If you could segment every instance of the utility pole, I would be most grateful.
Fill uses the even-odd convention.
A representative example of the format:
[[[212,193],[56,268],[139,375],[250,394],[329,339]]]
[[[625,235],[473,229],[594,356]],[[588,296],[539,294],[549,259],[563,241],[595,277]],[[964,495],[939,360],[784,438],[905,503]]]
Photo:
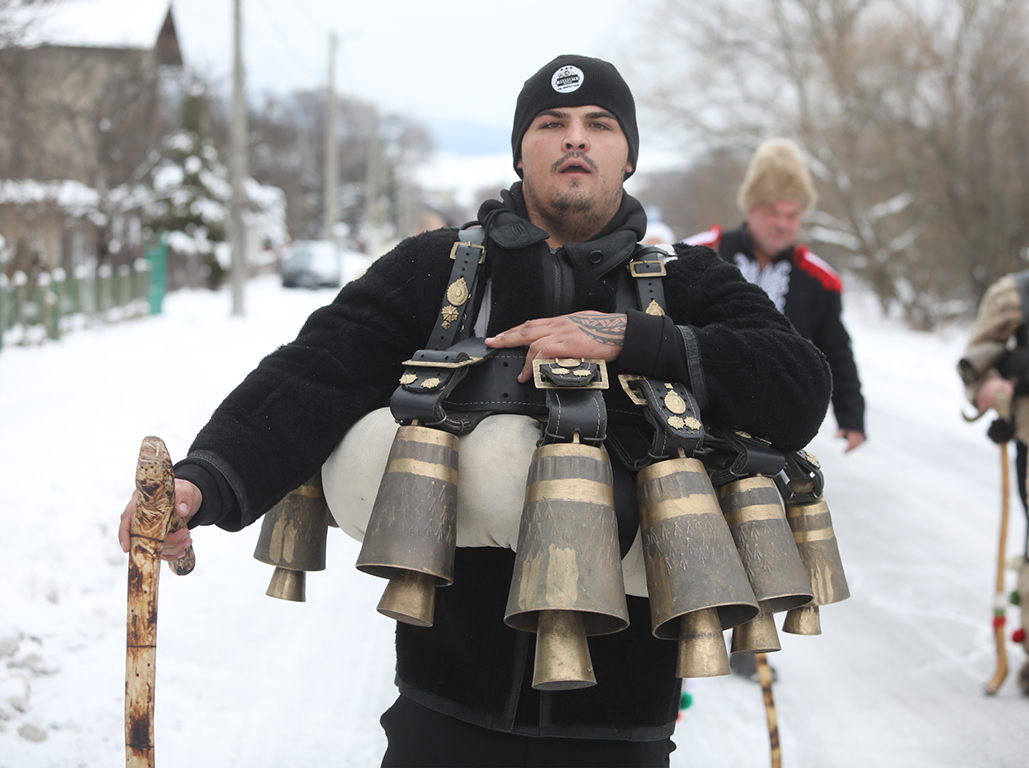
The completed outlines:
[[[379,201],[382,190],[383,164],[381,140],[379,133],[379,120],[377,110],[372,106],[371,119],[371,129],[367,148],[366,163],[365,227],[367,254],[376,259],[380,254],[382,242],[381,232],[383,215]]]
[[[336,32],[329,35],[329,62],[327,96],[324,190],[325,203],[324,210],[323,239],[336,242],[335,227],[338,216],[337,206],[338,166],[338,147],[336,126],[337,108],[336,93],[334,84],[336,47],[337,43]]]
[[[232,186],[231,211],[231,259],[232,313],[235,317],[244,315],[244,291],[248,270],[246,248],[247,234],[244,228],[243,211],[245,199],[244,182],[247,172],[246,154],[247,130],[246,108],[244,96],[244,69],[242,51],[242,25],[241,0],[234,0],[234,66],[231,135],[232,139],[232,149],[230,171]]]

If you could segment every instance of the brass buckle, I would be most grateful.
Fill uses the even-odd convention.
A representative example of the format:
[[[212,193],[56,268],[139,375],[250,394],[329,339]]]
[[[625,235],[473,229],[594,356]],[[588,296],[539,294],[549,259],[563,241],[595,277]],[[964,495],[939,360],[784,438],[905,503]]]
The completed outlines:
[[[444,362],[420,361],[411,359],[403,362],[402,365],[406,367],[454,369],[471,366],[481,362],[484,358],[482,357],[470,356],[464,360],[453,362]]]
[[[533,375],[534,383],[537,389],[566,389],[570,390],[583,389],[609,389],[609,379],[606,363],[603,359],[583,358],[535,358],[533,362]],[[583,363],[592,363],[597,364],[600,376],[599,380],[577,387],[565,387],[552,383],[543,376],[542,366],[548,364],[555,364],[570,371]]]
[[[451,260],[456,260],[456,254],[458,247],[463,245],[471,248],[475,248],[479,249],[480,253],[478,261],[479,265],[483,263],[485,254],[485,247],[486,246],[468,242],[457,241],[453,244],[450,256]]]
[[[645,260],[630,262],[629,268],[631,276],[635,278],[653,278],[666,276],[667,272],[664,262],[656,260]],[[657,265],[659,270],[651,272],[644,272],[638,271],[638,267],[644,265]]]
[[[645,380],[646,376],[631,374],[619,374],[618,379],[624,391],[632,402],[636,405],[641,406],[646,406],[647,402],[645,398],[639,394],[630,386],[629,381]]]

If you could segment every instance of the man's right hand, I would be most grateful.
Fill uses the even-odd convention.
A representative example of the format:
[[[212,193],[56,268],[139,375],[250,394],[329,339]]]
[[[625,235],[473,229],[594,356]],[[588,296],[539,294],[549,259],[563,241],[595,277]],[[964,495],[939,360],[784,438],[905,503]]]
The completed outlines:
[[[199,511],[202,500],[202,495],[198,487],[185,480],[175,479],[175,490],[174,511],[183,517],[186,523]],[[192,542],[189,529],[185,527],[167,535],[162,553],[162,560],[175,561],[182,557]],[[136,509],[137,493],[135,491],[121,516],[118,536],[123,552],[128,552],[130,544],[130,524]]]

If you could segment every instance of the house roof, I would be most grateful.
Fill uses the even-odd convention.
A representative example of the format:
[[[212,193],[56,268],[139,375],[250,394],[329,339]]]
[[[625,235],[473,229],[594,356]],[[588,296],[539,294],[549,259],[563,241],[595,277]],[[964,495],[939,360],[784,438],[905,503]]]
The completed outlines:
[[[35,5],[22,12],[30,14],[31,23],[27,31],[24,44],[31,46],[46,44],[68,46],[132,48],[150,49],[154,47],[171,11],[172,5],[168,0],[52,0],[41,5]],[[174,48],[177,54],[178,46],[176,41]]]

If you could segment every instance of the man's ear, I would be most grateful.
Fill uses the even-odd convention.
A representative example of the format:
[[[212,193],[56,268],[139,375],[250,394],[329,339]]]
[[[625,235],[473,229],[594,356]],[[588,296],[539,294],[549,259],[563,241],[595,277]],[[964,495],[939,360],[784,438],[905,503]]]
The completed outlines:
[[[631,162],[626,162],[623,174],[623,181],[628,178],[630,174],[632,174],[633,170],[633,166]]]

